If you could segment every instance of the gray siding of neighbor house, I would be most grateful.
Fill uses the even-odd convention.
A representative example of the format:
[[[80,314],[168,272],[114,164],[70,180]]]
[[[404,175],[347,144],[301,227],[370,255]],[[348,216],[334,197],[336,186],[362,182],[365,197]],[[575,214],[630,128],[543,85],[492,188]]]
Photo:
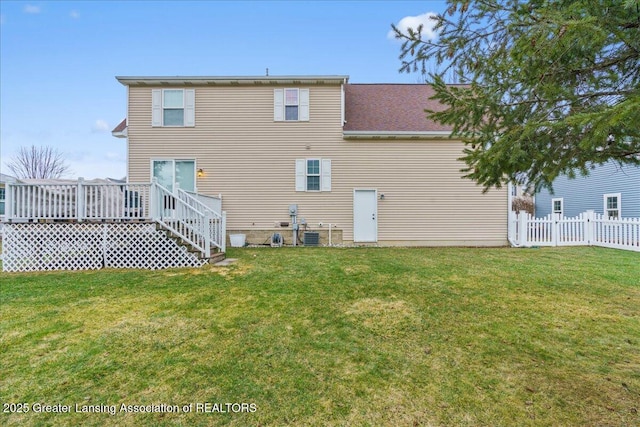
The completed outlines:
[[[629,165],[621,166],[614,162],[609,162],[597,167],[586,177],[578,176],[574,179],[570,179],[565,176],[558,177],[554,182],[554,194],[550,194],[546,189],[535,195],[535,216],[540,217],[550,215],[552,207],[552,198],[563,198],[564,212],[565,217],[574,217],[587,210],[593,210],[600,214],[604,214],[604,194],[621,193],[621,216],[625,218],[640,218],[640,166],[633,166]]]

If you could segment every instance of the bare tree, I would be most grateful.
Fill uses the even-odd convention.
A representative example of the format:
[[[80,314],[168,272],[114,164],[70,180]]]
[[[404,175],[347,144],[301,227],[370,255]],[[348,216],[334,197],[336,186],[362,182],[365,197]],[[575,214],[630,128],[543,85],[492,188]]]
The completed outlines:
[[[8,162],[7,166],[17,178],[44,179],[56,179],[60,178],[71,171],[62,153],[49,146],[45,146],[37,147],[33,145],[29,148],[21,147],[18,153]]]

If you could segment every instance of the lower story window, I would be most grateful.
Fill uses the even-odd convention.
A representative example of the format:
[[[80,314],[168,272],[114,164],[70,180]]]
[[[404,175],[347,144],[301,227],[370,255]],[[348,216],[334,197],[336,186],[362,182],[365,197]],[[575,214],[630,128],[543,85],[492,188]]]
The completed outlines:
[[[305,192],[327,192],[331,191],[331,159],[297,159],[295,163],[295,190]]]
[[[307,168],[306,177],[306,191],[320,191],[320,159],[307,159],[306,164]]]
[[[616,193],[612,194],[604,194],[604,213],[607,218],[612,219],[617,219],[621,217],[621,193]]]

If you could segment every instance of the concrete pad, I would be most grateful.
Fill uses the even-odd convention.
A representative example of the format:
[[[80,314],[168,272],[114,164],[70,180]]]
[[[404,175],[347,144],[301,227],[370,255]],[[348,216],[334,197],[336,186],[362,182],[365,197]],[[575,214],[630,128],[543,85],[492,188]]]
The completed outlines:
[[[239,259],[229,258],[225,258],[225,259],[214,264],[214,266],[227,266],[236,262]]]

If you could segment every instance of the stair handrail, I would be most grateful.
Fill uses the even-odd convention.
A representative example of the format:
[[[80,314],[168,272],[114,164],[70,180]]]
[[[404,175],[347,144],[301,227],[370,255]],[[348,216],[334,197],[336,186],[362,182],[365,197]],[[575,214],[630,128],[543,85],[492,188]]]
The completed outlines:
[[[222,195],[213,196],[206,194],[199,193],[195,191],[183,190],[187,194],[220,215],[222,211]]]
[[[222,251],[225,252],[226,234],[226,229],[225,213],[221,212],[219,213],[197,199],[190,193],[178,187],[177,186],[176,193],[181,200],[198,210],[210,215],[210,221],[211,225],[209,239],[210,237],[210,243],[217,247]]]
[[[182,189],[178,187],[176,190],[177,196],[186,203],[198,210],[203,212],[207,211],[211,212],[214,217],[221,219],[222,215],[217,212],[191,195],[189,192]]]
[[[204,257],[209,258],[211,255],[211,213],[203,210],[198,209],[180,197],[180,190],[173,192],[162,186],[154,179],[152,186],[152,218],[176,236],[184,241],[199,251]]]

